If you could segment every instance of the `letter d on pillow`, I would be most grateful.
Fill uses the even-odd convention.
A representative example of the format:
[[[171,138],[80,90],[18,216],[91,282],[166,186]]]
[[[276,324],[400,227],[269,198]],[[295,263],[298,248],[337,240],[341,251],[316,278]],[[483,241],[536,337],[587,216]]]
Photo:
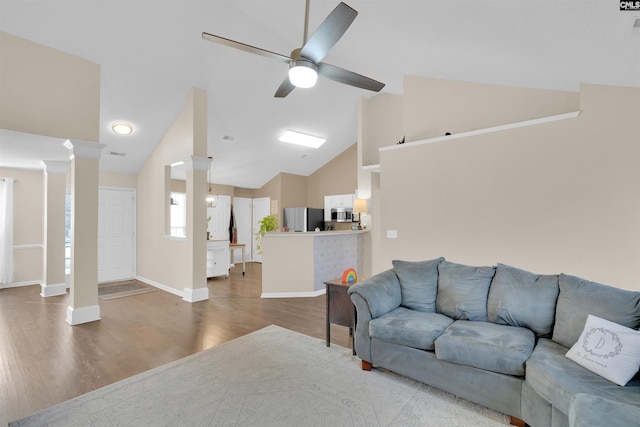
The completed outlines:
[[[625,385],[638,371],[640,367],[640,332],[604,319],[589,314],[586,321],[585,326],[578,340],[565,355],[565,356],[589,370],[621,386]]]

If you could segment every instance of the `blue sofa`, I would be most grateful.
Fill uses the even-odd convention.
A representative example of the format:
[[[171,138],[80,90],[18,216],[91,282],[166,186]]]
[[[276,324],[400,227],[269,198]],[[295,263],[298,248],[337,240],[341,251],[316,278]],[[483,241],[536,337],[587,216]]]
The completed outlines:
[[[422,262],[393,261],[393,267],[348,288],[357,312],[357,324],[355,332],[355,349],[364,369],[380,367],[425,383],[511,416],[512,424],[538,426],[618,426],[640,425],[640,375],[636,368],[629,375],[632,379],[622,386],[602,377],[565,356],[570,349],[578,351],[587,338],[585,324],[589,315],[620,324],[634,341],[640,336],[640,293],[623,290],[567,275],[540,275],[502,264],[489,267],[476,267],[453,263],[441,258]]]

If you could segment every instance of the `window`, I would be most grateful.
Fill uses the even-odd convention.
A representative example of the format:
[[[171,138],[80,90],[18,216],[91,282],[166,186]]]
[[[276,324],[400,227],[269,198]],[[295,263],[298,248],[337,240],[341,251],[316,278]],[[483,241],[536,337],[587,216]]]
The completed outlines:
[[[171,195],[170,218],[170,235],[178,237],[186,237],[186,193],[182,193],[172,192]]]

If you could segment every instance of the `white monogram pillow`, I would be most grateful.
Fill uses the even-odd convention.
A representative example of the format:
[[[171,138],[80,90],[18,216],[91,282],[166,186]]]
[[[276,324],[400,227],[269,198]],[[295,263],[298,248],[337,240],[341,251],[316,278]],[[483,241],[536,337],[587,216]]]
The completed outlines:
[[[640,332],[589,314],[583,330],[578,340],[566,354],[568,358],[597,374],[621,386],[625,385],[638,371],[640,367]]]

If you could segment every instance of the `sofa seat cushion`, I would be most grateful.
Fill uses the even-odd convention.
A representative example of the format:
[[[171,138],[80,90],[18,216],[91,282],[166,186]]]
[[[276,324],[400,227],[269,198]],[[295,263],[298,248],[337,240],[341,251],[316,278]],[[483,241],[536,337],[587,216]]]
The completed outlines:
[[[435,342],[435,351],[438,359],[499,373],[520,376],[525,375],[525,363],[531,354],[535,344],[535,334],[526,328],[501,325],[485,322],[461,321],[459,320],[450,325]]]
[[[640,424],[640,400],[636,406],[630,405],[604,398],[584,393],[578,393],[572,397],[569,412],[569,420],[571,427],[626,427]]]
[[[640,379],[638,375],[623,387],[619,386],[579,365],[566,357],[568,348],[548,339],[540,339],[526,365],[526,382],[539,396],[551,403],[563,413],[568,414],[572,397],[578,393],[586,393],[632,405],[640,403]]]
[[[443,315],[435,313],[427,313],[408,309],[403,307],[399,307],[389,312],[378,318],[371,320],[369,324],[369,333],[371,337],[387,342],[414,348],[425,350],[434,350],[434,340],[454,321]]]

